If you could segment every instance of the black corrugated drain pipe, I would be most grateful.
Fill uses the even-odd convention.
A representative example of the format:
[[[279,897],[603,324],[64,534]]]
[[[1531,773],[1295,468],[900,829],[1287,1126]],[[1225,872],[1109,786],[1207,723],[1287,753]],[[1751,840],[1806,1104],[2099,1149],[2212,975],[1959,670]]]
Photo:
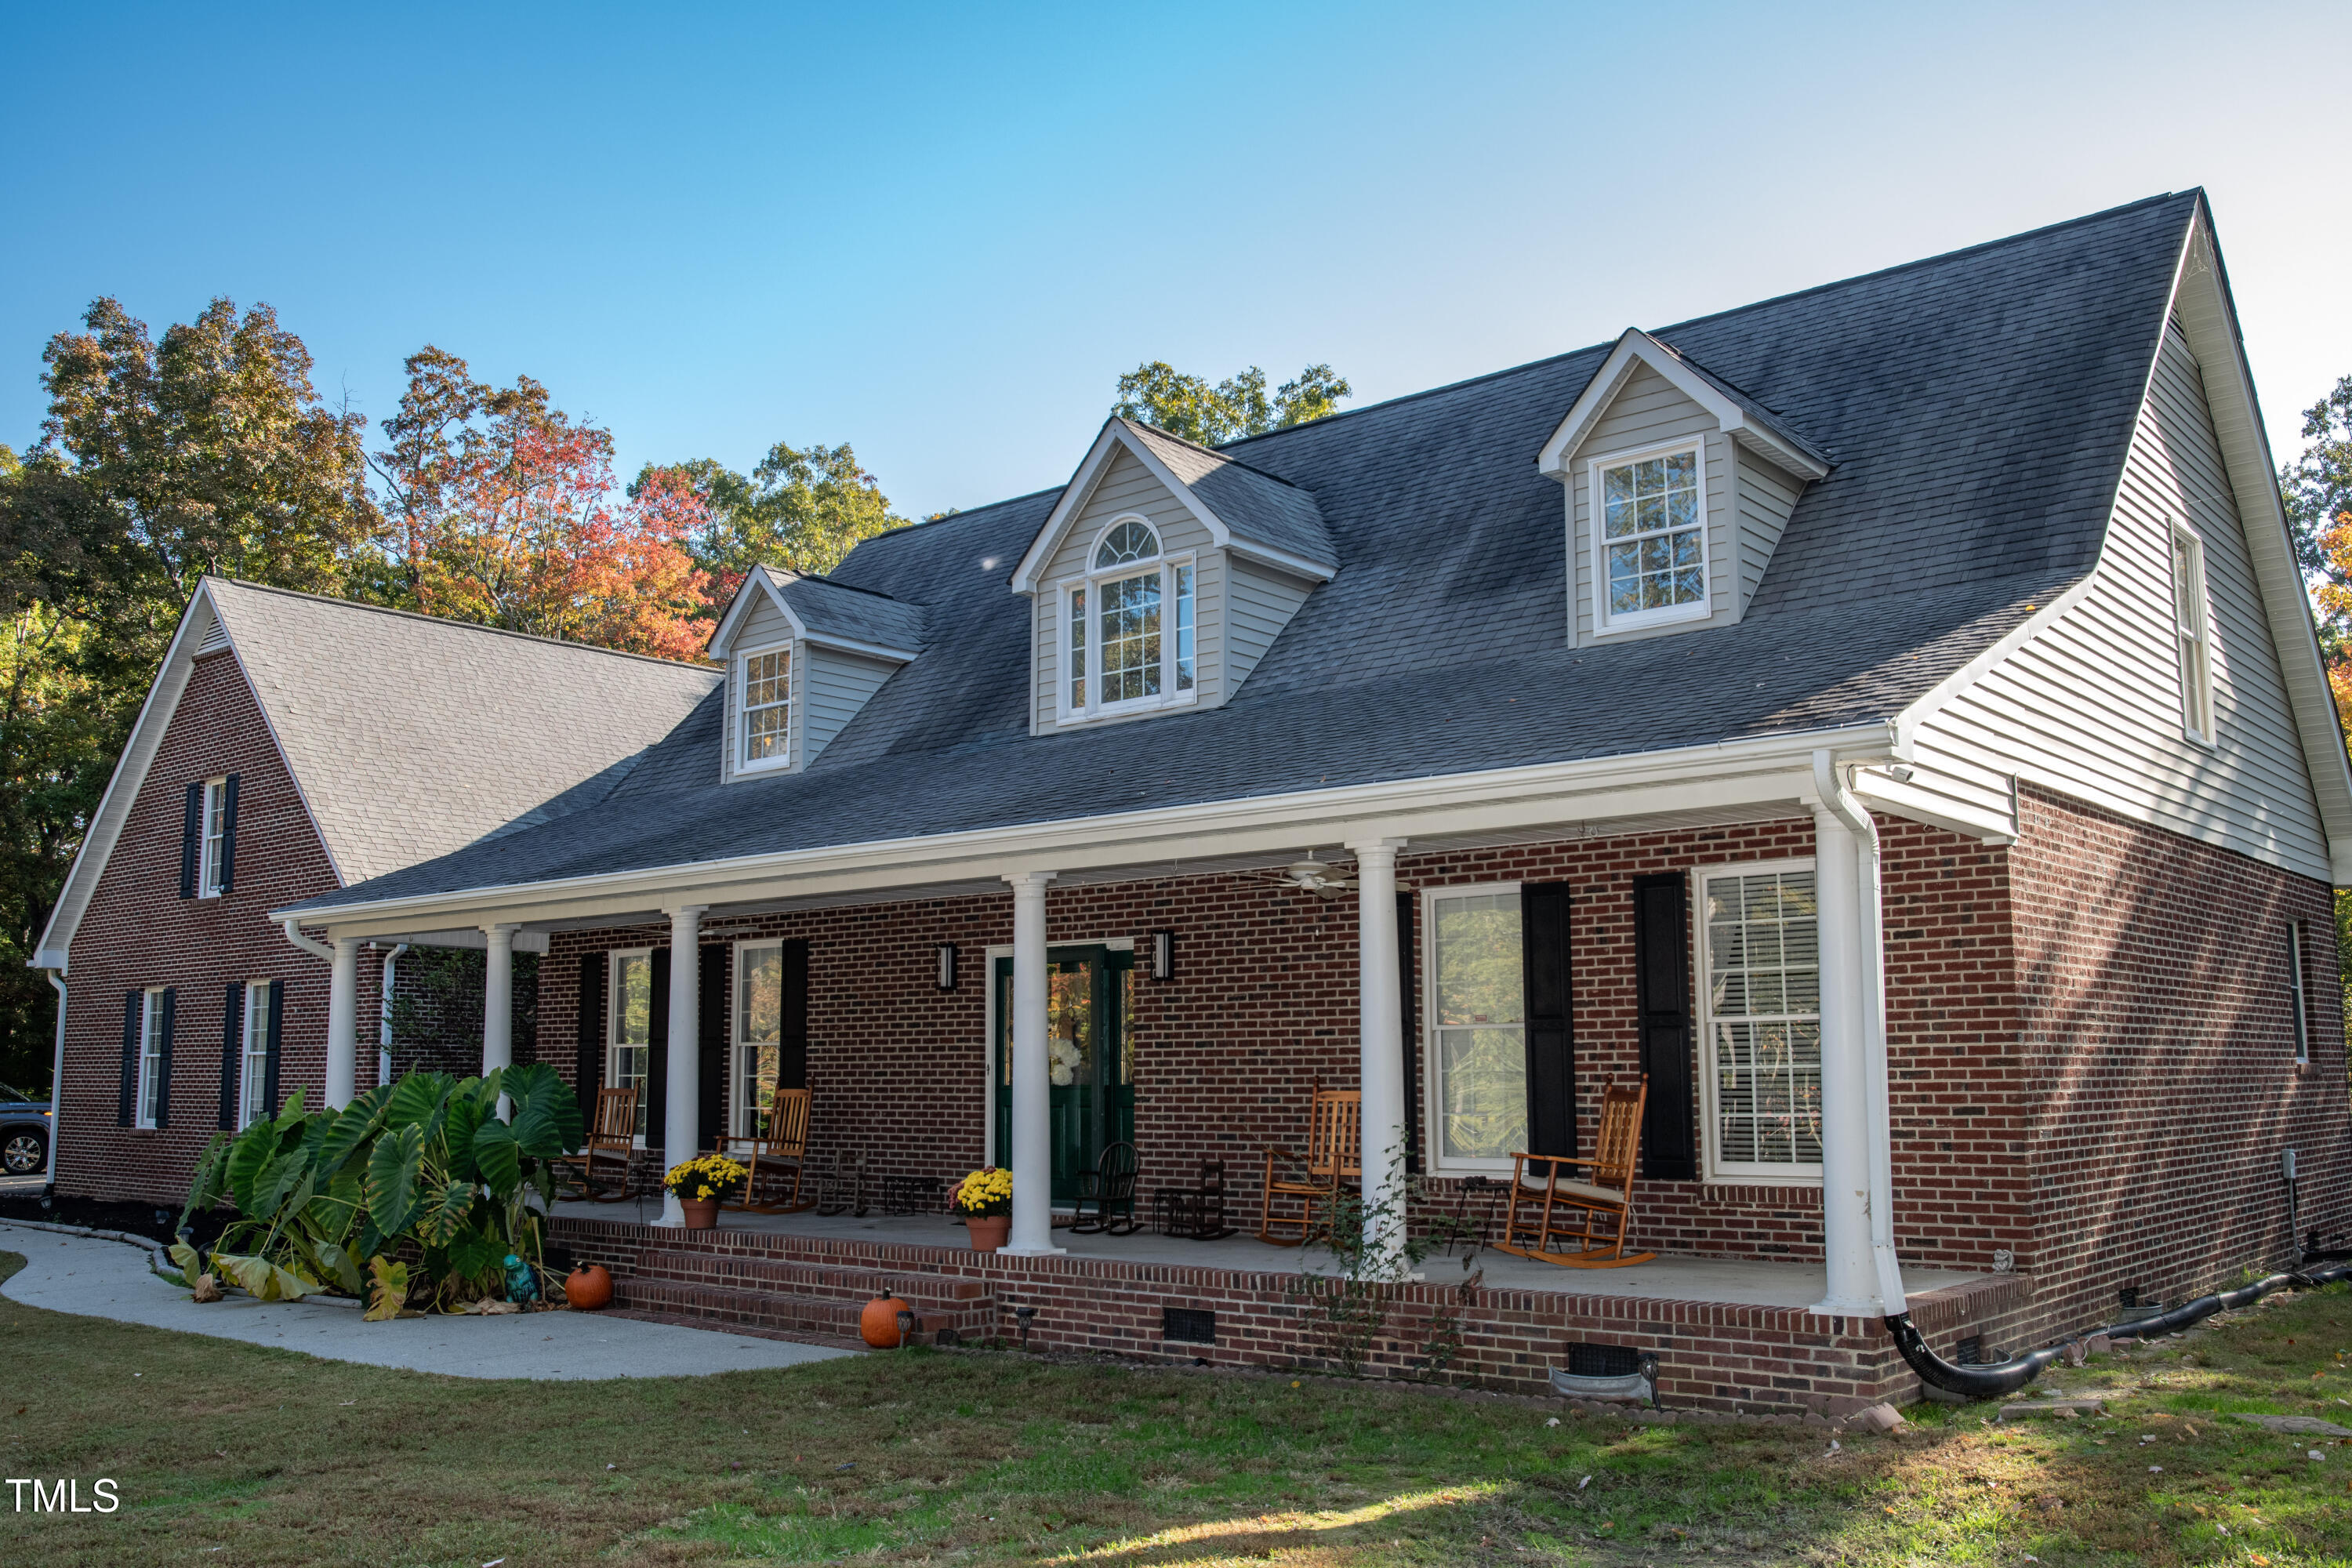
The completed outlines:
[[[2000,1363],[1964,1366],[1949,1363],[1932,1352],[1906,1312],[1888,1316],[1884,1321],[1904,1359],[1923,1382],[1945,1391],[1972,1398],[1995,1398],[2020,1391],[2066,1352],[2065,1342]],[[2219,1311],[2246,1306],[2276,1290],[2322,1286],[2352,1278],[2352,1263],[2325,1269],[2277,1274],[2236,1290],[2202,1297],[2160,1315],[2084,1332],[2081,1339],[2102,1333],[2111,1339],[2139,1339],[2177,1331]]]

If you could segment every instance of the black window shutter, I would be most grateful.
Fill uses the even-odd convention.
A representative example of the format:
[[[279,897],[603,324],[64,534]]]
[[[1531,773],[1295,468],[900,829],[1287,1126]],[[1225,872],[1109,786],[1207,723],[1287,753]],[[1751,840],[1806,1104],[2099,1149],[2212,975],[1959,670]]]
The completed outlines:
[[[140,1068],[142,992],[135,989],[126,992],[121,1064],[121,1079],[119,1094],[118,1125],[125,1128],[134,1125],[135,1100]]]
[[[269,982],[269,994],[267,1004],[267,1038],[262,1114],[274,1117],[279,1110],[279,1067],[281,1056],[283,1007],[285,989],[284,981]]]
[[[1534,883],[1522,886],[1523,963],[1528,1129],[1528,1152],[1572,1157],[1578,1151],[1571,1017],[1572,992],[1570,950],[1570,896],[1567,883]]]
[[[166,987],[163,993],[163,1016],[161,1028],[155,1125],[159,1129],[168,1126],[171,1074],[176,989]]]
[[[1652,1180],[1696,1180],[1695,1078],[1690,1009],[1686,881],[1682,874],[1660,874],[1634,879],[1635,961],[1642,1068],[1648,1080],[1643,1132],[1643,1174]]]
[[[698,950],[698,1002],[699,1140],[704,1146],[714,1147],[724,1125],[722,1094],[727,1079],[729,1007],[727,991],[729,945],[723,943],[704,945]]]
[[[1396,894],[1396,923],[1399,955],[1401,1037],[1407,1173],[1417,1175],[1423,1171],[1419,1104],[1418,1031],[1415,1008],[1414,920],[1417,894],[1403,890]]]
[[[604,1086],[608,955],[598,951],[582,955],[580,973],[575,1071],[575,1086],[584,1127],[593,1128],[597,1093]]]
[[[808,993],[810,946],[806,941],[789,941],[782,943],[782,982],[778,1082],[783,1088],[809,1088],[807,1067],[809,996]]]
[[[196,896],[199,857],[203,827],[204,784],[200,781],[187,785],[184,819],[183,850],[179,897],[191,900]]]
[[[246,989],[244,983],[232,981],[226,987],[217,1125],[220,1130],[234,1131],[237,1125],[242,1060],[242,1024]]]
[[[645,1100],[647,1110],[646,1146],[663,1148],[665,1164],[675,1164],[691,1157],[692,1151],[673,1152],[667,1149],[667,1068],[670,968],[670,951],[665,948],[653,951],[650,962],[649,1047],[647,1054],[647,1079]]]
[[[233,773],[226,776],[224,791],[224,828],[219,871],[219,889],[224,895],[233,890],[236,851],[239,775]]]

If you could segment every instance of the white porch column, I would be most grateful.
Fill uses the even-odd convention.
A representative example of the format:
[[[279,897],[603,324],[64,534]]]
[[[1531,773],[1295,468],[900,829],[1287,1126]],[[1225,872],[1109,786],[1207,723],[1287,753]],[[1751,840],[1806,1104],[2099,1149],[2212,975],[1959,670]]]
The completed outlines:
[[[1400,1276],[1404,1268],[1404,1157],[1406,1140],[1395,872],[1396,854],[1403,840],[1390,838],[1348,844],[1356,859],[1359,905],[1360,1035],[1365,1269],[1376,1279]]]
[[[699,1151],[698,947],[699,918],[708,906],[683,906],[670,911],[671,919],[664,1145],[665,1168],[694,1157]],[[682,1226],[685,1219],[677,1195],[664,1192],[664,1211],[658,1225]]]
[[[486,974],[482,1061],[483,1077],[511,1066],[512,965],[513,938],[519,926],[509,923],[498,923],[481,928],[486,939]],[[499,1113],[502,1119],[511,1119],[511,1097],[500,1094]]]
[[[1814,805],[1821,999],[1822,1206],[1827,1290],[1815,1313],[1871,1317],[1880,1312],[1868,1198],[1871,1163],[1864,968],[1867,960],[1862,930],[1858,837],[1823,803]]]
[[[325,1105],[338,1110],[350,1104],[355,1095],[355,1068],[357,1028],[358,957],[361,942],[355,938],[336,938],[331,961],[324,1090]]]
[[[1011,1143],[1013,1199],[1007,1253],[1022,1256],[1051,1255],[1066,1250],[1052,1243],[1050,1109],[1048,1046],[1046,888],[1055,872],[1024,872],[1005,875],[1014,900],[1012,1039]]]

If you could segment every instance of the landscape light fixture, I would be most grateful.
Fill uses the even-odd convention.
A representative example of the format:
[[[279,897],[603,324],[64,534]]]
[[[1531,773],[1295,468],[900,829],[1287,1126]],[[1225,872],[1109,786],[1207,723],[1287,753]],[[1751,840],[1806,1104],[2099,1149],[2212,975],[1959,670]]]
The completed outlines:
[[[957,946],[951,942],[940,942],[937,948],[937,989],[941,992],[953,992],[957,987]]]
[[[1172,979],[1173,968],[1173,931],[1166,930],[1158,930],[1150,931],[1150,978],[1156,982],[1166,982]]]

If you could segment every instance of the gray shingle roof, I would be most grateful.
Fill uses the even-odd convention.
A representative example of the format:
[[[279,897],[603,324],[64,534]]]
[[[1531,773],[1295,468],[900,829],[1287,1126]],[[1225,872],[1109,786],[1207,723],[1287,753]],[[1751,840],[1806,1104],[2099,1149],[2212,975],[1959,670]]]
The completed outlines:
[[[1202,447],[1153,427],[1129,420],[1122,423],[1242,540],[1266,546],[1334,572],[1340,562],[1338,552],[1313,496],[1286,481],[1257,470],[1219,451]]]
[[[873,590],[856,587],[825,577],[800,575],[762,566],[759,567],[811,635],[820,637],[836,637],[902,651],[919,651],[925,643],[924,613],[919,605],[903,603]]]
[[[1801,499],[1742,623],[1607,647],[1569,647],[1559,489],[1535,471],[1534,457],[1609,353],[1604,344],[1221,448],[1313,500],[1342,570],[1311,595],[1228,705],[1079,732],[1029,735],[1029,604],[1007,591],[1003,566],[1020,558],[1058,497],[1046,491],[868,541],[834,575],[926,608],[929,650],[893,676],[803,774],[715,784],[720,699],[714,692],[598,805],[320,901],[354,901],[1516,765],[1628,753],[1887,719],[2095,565],[2196,194],[2160,197],[2010,239],[1660,330],[1681,349],[1837,456],[1838,468]]]
[[[1654,340],[1675,357],[1679,363],[1743,410],[1749,416],[1788,441],[1797,451],[1828,468],[1833,464],[1832,456],[1790,426],[1785,416],[1763,405],[1662,338]]]
[[[602,799],[720,682],[718,671],[215,577],[207,583],[220,619],[341,875],[352,883],[446,855],[500,832],[519,833]]]

